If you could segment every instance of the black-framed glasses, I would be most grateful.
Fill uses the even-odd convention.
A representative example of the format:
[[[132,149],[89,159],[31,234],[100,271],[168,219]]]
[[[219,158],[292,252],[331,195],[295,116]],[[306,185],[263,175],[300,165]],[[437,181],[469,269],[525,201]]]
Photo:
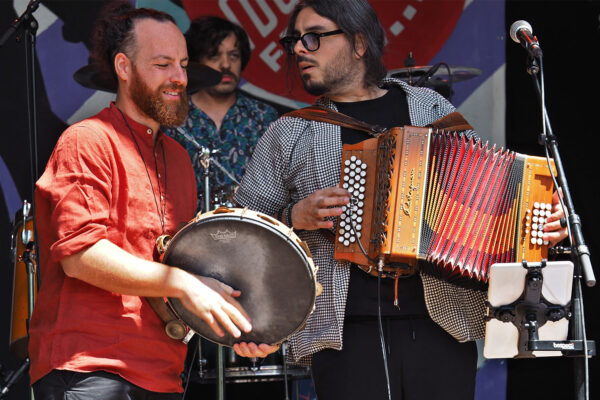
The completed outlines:
[[[299,39],[306,50],[313,52],[319,49],[320,45],[320,38],[322,37],[334,35],[344,33],[341,29],[320,33],[312,32],[308,32],[300,36],[287,36],[283,38],[279,41],[285,50],[287,54],[292,55],[294,54],[294,47]]]

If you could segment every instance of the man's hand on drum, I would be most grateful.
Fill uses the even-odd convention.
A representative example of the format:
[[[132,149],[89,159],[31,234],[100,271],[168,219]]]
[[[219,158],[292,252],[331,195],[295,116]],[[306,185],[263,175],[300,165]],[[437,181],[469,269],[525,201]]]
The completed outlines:
[[[543,241],[544,240],[548,241],[551,247],[564,239],[568,236],[568,232],[566,225],[565,215],[558,197],[560,192],[554,191],[552,198],[552,213],[546,220],[544,227]]]
[[[251,343],[242,342],[236,343],[233,347],[235,352],[240,356],[245,357],[259,357],[263,358],[276,351],[279,349],[279,346],[273,345]]]
[[[327,217],[339,217],[342,213],[342,206],[347,205],[350,200],[350,194],[347,190],[337,187],[332,187],[315,191],[311,194],[294,205],[292,209],[291,215],[294,228],[306,230],[328,229],[333,227],[333,221],[324,219]]]
[[[198,276],[191,274],[195,278],[189,281],[190,285],[184,290],[184,294],[180,299],[184,307],[204,320],[217,335],[224,336],[223,328],[227,330],[231,335],[237,338],[241,335],[241,331],[250,332],[252,328],[247,314],[239,303],[235,298],[241,295],[240,290],[235,290],[229,286],[212,278]]]

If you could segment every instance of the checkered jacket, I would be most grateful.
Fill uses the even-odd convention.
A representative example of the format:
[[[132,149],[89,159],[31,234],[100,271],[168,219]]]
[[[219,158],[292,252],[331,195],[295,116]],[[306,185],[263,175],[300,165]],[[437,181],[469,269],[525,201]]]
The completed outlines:
[[[258,144],[235,197],[239,204],[269,215],[281,215],[287,207],[308,196],[316,190],[336,186],[340,180],[342,145],[339,126],[325,123],[289,117],[281,117],[269,127]],[[318,268],[317,279],[323,286],[323,292],[316,300],[316,307],[303,329],[289,338],[289,357],[292,362],[305,365],[310,364],[312,354],[326,348],[341,349],[343,344],[343,324],[350,273],[350,263],[334,261],[334,244],[318,231],[298,231],[298,236],[307,243],[312,253],[315,264]],[[460,342],[482,338],[484,331],[484,305],[485,293],[459,287],[421,273],[427,309],[431,318]],[[397,79],[384,79],[381,86],[398,85],[406,92],[411,123],[415,126],[424,126],[454,111],[454,107],[444,98],[432,90],[412,87]],[[335,105],[328,98],[322,97],[315,103],[336,110]]]

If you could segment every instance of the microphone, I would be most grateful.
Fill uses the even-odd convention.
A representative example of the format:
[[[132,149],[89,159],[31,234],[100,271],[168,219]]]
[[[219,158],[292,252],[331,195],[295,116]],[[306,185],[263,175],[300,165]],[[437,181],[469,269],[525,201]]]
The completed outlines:
[[[526,21],[522,20],[518,20],[511,25],[510,30],[510,36],[515,43],[520,43],[528,52],[532,57],[542,57],[542,51],[540,47],[537,39],[532,33],[532,28],[530,24]]]

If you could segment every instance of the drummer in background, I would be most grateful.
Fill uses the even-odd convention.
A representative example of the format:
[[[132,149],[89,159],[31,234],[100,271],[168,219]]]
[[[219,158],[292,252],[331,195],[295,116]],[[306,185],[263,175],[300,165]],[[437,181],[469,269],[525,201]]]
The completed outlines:
[[[204,189],[204,169],[198,161],[198,148],[187,139],[179,130],[183,129],[189,135],[200,145],[210,150],[219,150],[213,157],[239,182],[259,138],[278,115],[274,108],[264,103],[241,94],[238,89],[242,72],[248,63],[251,54],[248,37],[243,28],[222,18],[211,16],[204,16],[194,20],[185,35],[190,59],[222,72],[222,80],[216,85],[199,90],[190,96],[188,117],[181,128],[168,128],[164,131],[185,147],[190,155],[196,172],[198,194],[203,197]],[[235,182],[216,165],[211,165],[211,193],[216,196],[220,194],[232,195]]]
[[[97,115],[69,127],[60,137],[43,175],[35,186],[36,214],[41,262],[41,284],[31,323],[29,349],[31,361],[30,374],[36,400],[72,398],[88,399],[180,399],[182,390],[181,376],[187,345],[166,336],[163,324],[144,297],[174,297],[205,321],[220,336],[226,331],[236,337],[252,329],[244,311],[235,299],[241,293],[213,279],[192,275],[180,269],[152,261],[155,238],[162,234],[172,234],[179,224],[192,219],[197,205],[193,168],[185,149],[159,130],[160,125],[181,125],[187,114],[186,86],[188,57],[184,37],[169,15],[150,9],[134,9],[127,1],[109,6],[96,27],[93,60],[118,81],[117,100]],[[269,346],[244,346],[244,351],[262,357],[277,348]]]
[[[318,267],[317,279],[323,286],[323,293],[317,297],[315,310],[302,330],[289,339],[289,355],[294,363],[311,364],[318,400],[347,399],[388,399],[378,320],[378,279],[349,263],[334,261],[334,222],[350,199],[350,194],[339,186],[342,145],[360,142],[371,137],[360,131],[298,118],[282,117],[272,124],[259,142],[235,198],[239,204],[279,218],[283,222],[297,230],[298,236],[307,243]],[[424,126],[453,112],[455,108],[443,97],[429,89],[412,87],[397,79],[387,79],[382,57],[385,39],[383,30],[374,10],[366,0],[303,0],[296,4],[282,42],[292,67],[298,69],[306,91],[320,97],[316,104],[342,112],[360,120],[387,128],[406,125]],[[462,288],[418,272],[403,279],[381,279],[381,310],[393,399],[472,399],[474,395],[477,352],[474,340],[483,336],[485,293]],[[566,237],[566,230],[560,228],[557,200],[554,196],[554,214],[548,219],[544,239],[554,243]],[[396,284],[398,305],[394,305]]]

